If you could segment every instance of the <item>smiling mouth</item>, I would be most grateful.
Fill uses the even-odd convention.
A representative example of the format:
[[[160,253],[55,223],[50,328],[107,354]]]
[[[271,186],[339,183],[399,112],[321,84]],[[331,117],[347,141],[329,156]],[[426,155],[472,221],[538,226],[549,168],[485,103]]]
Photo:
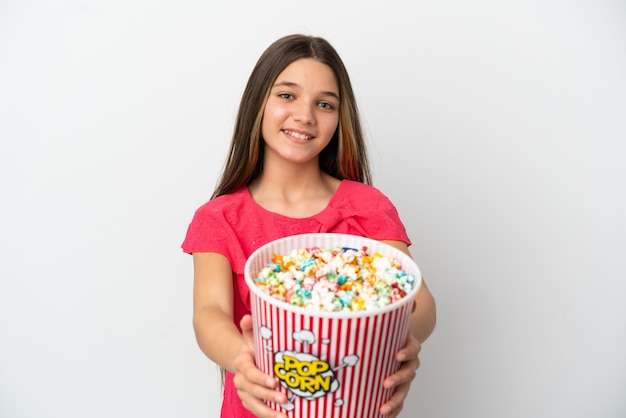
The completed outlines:
[[[310,140],[314,138],[315,137],[306,135],[296,132],[284,129],[283,132],[295,138],[302,140]]]

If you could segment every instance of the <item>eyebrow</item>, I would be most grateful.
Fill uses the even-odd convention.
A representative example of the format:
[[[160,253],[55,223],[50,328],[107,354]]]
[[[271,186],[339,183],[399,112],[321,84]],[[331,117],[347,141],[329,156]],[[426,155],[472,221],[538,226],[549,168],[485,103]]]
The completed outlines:
[[[296,83],[288,81],[284,81],[275,84],[271,87],[274,88],[283,86],[286,87],[302,87]],[[322,94],[328,96],[329,96],[333,97],[340,101],[340,98],[338,94],[333,91],[323,91]]]

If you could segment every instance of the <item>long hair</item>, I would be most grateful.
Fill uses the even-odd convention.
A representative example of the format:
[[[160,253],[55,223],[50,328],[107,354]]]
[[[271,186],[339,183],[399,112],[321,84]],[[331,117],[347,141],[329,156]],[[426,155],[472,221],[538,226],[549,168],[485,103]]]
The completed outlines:
[[[290,64],[298,59],[311,58],[329,66],[335,75],[339,88],[340,98],[338,127],[330,142],[320,153],[319,162],[321,170],[338,179],[347,179],[371,184],[371,173],[357,105],[347,71],[336,50],[323,38],[301,35],[288,35],[272,43],[264,52],[255,65],[242,95],[228,155],[219,181],[213,193],[212,198],[233,192],[257,178],[263,170],[264,144],[261,134],[262,118],[271,87],[280,73]]]

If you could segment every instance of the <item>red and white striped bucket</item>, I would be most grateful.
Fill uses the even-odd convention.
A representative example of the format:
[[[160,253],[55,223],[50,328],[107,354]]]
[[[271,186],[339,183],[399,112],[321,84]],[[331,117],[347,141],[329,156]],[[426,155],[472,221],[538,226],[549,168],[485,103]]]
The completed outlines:
[[[414,298],[421,284],[421,274],[419,268],[411,258],[393,247],[378,241],[353,235],[325,233],[295,235],[273,241],[256,250],[248,259],[245,266],[245,279],[250,288],[251,306],[254,330],[255,356],[257,367],[269,375],[275,376],[289,400],[286,404],[268,403],[270,407],[291,417],[359,418],[382,417],[380,407],[392,397],[393,391],[382,387],[384,379],[395,372],[401,364],[395,360],[395,354],[405,345]],[[312,247],[326,248],[343,247],[358,248],[367,247],[367,254],[379,253],[384,256],[393,256],[401,262],[402,270],[415,277],[414,287],[404,298],[383,308],[354,312],[326,312],[309,310],[276,300],[261,291],[253,282],[256,274],[270,262],[272,254],[287,255],[294,249]]]

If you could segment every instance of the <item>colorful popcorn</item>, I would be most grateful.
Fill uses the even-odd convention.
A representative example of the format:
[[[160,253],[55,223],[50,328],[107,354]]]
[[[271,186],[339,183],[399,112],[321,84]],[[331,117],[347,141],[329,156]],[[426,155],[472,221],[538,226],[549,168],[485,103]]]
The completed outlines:
[[[314,248],[295,249],[288,255],[273,254],[270,261],[258,274],[254,282],[263,292],[280,301],[309,309],[324,311],[358,311],[382,308],[403,298],[411,291],[415,283],[415,277],[403,271],[397,259],[376,253],[368,255],[366,246],[360,249],[350,248]]]

